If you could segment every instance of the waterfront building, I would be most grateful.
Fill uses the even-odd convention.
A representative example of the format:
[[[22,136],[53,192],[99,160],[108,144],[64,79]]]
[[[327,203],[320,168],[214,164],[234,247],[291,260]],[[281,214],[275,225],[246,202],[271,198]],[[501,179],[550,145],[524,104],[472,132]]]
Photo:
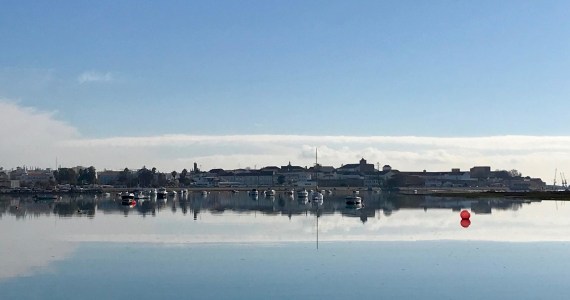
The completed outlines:
[[[104,185],[114,185],[118,183],[120,175],[122,171],[104,170],[105,171],[101,171],[97,172],[97,176],[99,184]]]
[[[359,162],[358,164],[348,164],[344,165],[337,169],[337,173],[362,173],[362,174],[374,172],[375,171],[374,164],[368,164],[366,160],[363,157]]]
[[[229,182],[234,182],[244,186],[272,186],[276,184],[277,176],[274,172],[254,170],[250,170],[250,172],[244,173],[237,173],[229,172],[219,177],[220,181]]]
[[[475,166],[470,169],[470,174],[472,178],[481,179],[486,179],[490,177],[491,173],[491,167],[489,166]]]
[[[55,184],[55,178],[52,170],[48,168],[49,169],[44,169],[26,170],[20,177],[20,181],[22,185],[32,186],[39,185],[46,185]]]

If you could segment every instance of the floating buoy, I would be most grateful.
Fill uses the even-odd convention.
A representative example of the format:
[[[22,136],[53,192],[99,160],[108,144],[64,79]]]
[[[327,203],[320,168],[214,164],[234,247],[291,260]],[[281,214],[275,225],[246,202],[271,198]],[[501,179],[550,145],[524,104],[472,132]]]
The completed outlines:
[[[470,213],[466,210],[462,210],[460,213],[460,217],[463,219],[469,219],[470,217]]]

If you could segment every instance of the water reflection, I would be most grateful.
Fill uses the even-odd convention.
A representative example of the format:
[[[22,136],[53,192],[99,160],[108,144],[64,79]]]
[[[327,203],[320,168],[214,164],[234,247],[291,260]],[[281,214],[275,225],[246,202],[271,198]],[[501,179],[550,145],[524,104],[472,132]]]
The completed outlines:
[[[445,209],[456,211],[468,209],[475,214],[491,214],[493,210],[519,210],[526,204],[541,201],[527,200],[512,200],[501,198],[469,199],[422,196],[408,196],[397,194],[376,194],[370,193],[364,196],[363,204],[346,205],[344,194],[327,195],[324,201],[316,202],[306,198],[296,198],[284,193],[279,193],[275,196],[257,197],[243,193],[239,194],[228,192],[213,192],[209,194],[194,193],[160,199],[154,198],[138,200],[135,206],[123,205],[120,199],[112,198],[101,198],[96,196],[82,195],[78,197],[65,196],[55,200],[39,200],[26,196],[0,196],[0,217],[7,214],[20,218],[27,216],[38,216],[55,214],[62,217],[83,216],[94,218],[97,212],[108,214],[120,213],[126,216],[132,215],[149,216],[156,217],[158,212],[167,208],[174,214],[180,213],[184,215],[191,213],[196,220],[202,212],[220,214],[226,211],[241,212],[257,212],[269,215],[285,215],[291,218],[296,215],[302,215],[313,212],[315,206],[319,206],[319,211],[324,215],[339,214],[349,217],[359,217],[364,224],[369,217],[375,217],[379,214],[388,217],[401,209],[421,209],[425,211]]]

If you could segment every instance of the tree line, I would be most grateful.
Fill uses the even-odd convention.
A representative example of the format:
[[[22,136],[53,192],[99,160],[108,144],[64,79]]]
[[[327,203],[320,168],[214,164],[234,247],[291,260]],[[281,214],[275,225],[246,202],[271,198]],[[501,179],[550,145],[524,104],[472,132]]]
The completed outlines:
[[[142,168],[135,172],[134,172],[127,168],[119,172],[119,173],[115,181],[110,183],[113,185],[121,185],[129,187],[152,187],[173,186],[177,185],[184,186],[190,185],[192,181],[188,174],[188,169],[183,169],[180,174],[176,171],[169,172],[173,179],[169,180],[168,181],[166,173],[158,172],[155,167],[149,169],[145,166]],[[81,169],[77,172],[72,168],[60,168],[53,172],[54,177],[57,184],[84,185],[89,185],[98,184],[96,170],[92,165],[89,168]]]

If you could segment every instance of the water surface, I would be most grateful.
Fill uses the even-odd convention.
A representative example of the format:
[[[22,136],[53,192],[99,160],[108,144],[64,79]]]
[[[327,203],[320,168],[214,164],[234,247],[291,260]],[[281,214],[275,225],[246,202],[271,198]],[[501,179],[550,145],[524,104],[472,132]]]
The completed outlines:
[[[49,299],[76,298],[89,299],[132,298],[153,299],[166,297],[175,298],[258,299],[295,297],[305,299],[330,298],[334,299],[365,298],[482,299],[518,298],[523,299],[565,299],[570,258],[570,208],[565,202],[492,199],[452,199],[363,193],[364,207],[346,206],[343,194],[325,196],[324,204],[318,205],[279,194],[274,198],[251,198],[247,194],[213,193],[205,197],[197,193],[164,201],[155,199],[140,202],[134,207],[123,206],[117,199],[90,196],[68,197],[48,202],[35,201],[31,198],[6,196],[0,197],[0,299]],[[459,213],[462,208],[471,211],[471,225],[467,228],[461,227]]]

